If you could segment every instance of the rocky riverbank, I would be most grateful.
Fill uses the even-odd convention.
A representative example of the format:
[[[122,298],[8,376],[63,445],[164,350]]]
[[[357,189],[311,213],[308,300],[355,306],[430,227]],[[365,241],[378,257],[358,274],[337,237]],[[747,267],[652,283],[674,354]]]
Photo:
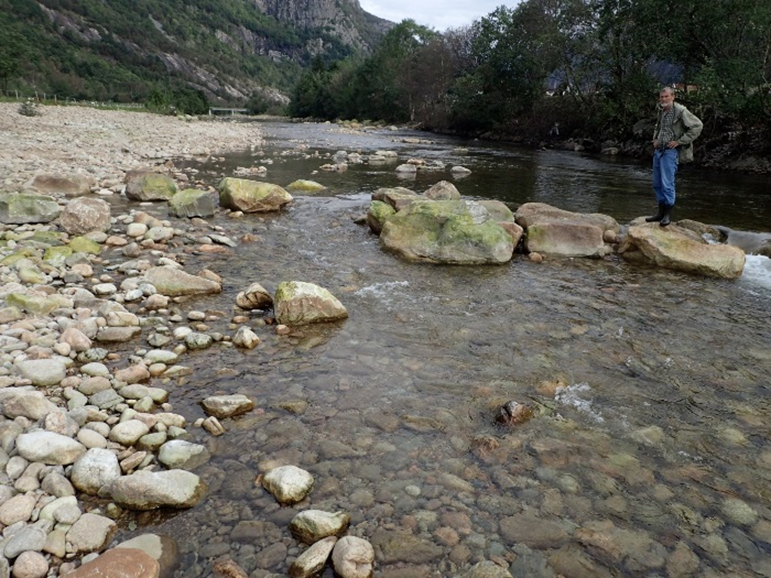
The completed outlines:
[[[87,178],[92,187],[114,188],[121,184],[126,171],[161,164],[172,158],[185,157],[204,157],[216,152],[243,150],[260,145],[262,136],[257,125],[215,120],[195,120],[191,117],[180,118],[146,113],[95,109],[77,106],[48,106],[39,108],[36,116],[25,116],[18,113],[19,103],[0,103],[0,176],[0,190],[15,192],[38,173],[65,175],[77,174]]]
[[[184,352],[230,338],[204,333],[205,312],[188,311],[182,317],[173,298],[140,281],[150,265],[164,262],[176,269],[176,284],[186,276],[165,242],[185,233],[143,213],[112,216],[107,202],[82,193],[94,192],[106,197],[122,190],[127,172],[163,164],[172,158],[246,149],[261,143],[257,126],[72,107],[45,107],[36,116],[20,116],[17,104],[0,104],[0,169],[3,173],[1,193],[44,192],[37,209],[69,212],[60,227],[28,214],[15,214],[3,195],[0,331],[0,519],[0,577],[21,577],[115,575],[111,569],[121,568],[121,575],[154,576],[169,572],[175,562],[175,544],[156,536],[147,536],[119,551],[78,568],[109,546],[118,528],[115,521],[124,509],[187,508],[198,502],[207,485],[189,470],[208,460],[206,447],[188,441],[186,417],[173,412],[168,390],[144,385],[153,375],[168,380],[182,378],[191,371],[176,360]],[[209,418],[197,423],[216,436],[224,431],[218,420],[239,412],[250,400],[231,396],[207,401]],[[133,340],[148,323],[153,327],[150,347],[132,355],[118,352],[120,345]],[[109,506],[85,506],[84,497],[109,495]],[[126,266],[108,273],[109,256]],[[216,275],[196,280],[217,289]],[[243,343],[250,335],[240,335],[236,342],[247,348],[254,342]],[[169,332],[176,319],[184,323],[173,333]],[[160,236],[144,236],[153,227]]]

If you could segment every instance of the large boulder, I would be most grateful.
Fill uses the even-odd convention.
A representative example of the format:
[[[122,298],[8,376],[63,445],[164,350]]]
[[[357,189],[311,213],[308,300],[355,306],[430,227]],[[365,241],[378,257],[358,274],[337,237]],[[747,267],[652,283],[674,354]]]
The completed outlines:
[[[110,207],[107,202],[99,198],[83,197],[79,197],[70,201],[62,212],[59,218],[59,222],[62,227],[68,234],[81,235],[94,231],[98,231],[103,232],[108,230],[110,226]]]
[[[172,214],[178,217],[210,217],[214,215],[219,205],[218,196],[215,192],[196,189],[184,189],[173,196],[169,201],[169,208]]]
[[[220,205],[233,210],[242,211],[247,213],[277,211],[293,200],[292,196],[283,188],[279,185],[245,179],[225,177],[218,186]]]
[[[516,244],[510,234],[498,222],[482,204],[472,201],[441,201],[417,200],[387,219],[383,226],[380,238],[385,248],[410,261],[452,264],[499,264],[509,262]]]
[[[134,510],[149,510],[163,507],[184,508],[192,507],[200,500],[206,489],[206,485],[196,474],[183,470],[176,469],[166,471],[154,472],[143,470],[116,479],[109,485],[109,492],[113,500],[122,507]]]
[[[620,228],[617,222],[612,217],[598,213],[588,214],[571,212],[542,203],[525,203],[519,207],[516,213],[516,222],[526,229],[526,251],[560,257],[600,257],[612,252],[612,248],[604,243],[607,237],[615,238]]]
[[[61,209],[57,202],[51,197],[37,194],[19,193],[1,193],[0,198],[0,222],[7,224],[49,223],[59,216]]]
[[[620,229],[619,225],[616,220],[609,216],[599,213],[579,213],[563,210],[544,203],[538,203],[532,202],[521,205],[516,212],[516,220],[519,225],[526,229],[535,224],[539,224],[545,222],[565,222],[589,224],[600,228],[602,232],[609,231],[618,233]]]
[[[164,295],[172,297],[177,296],[220,293],[222,289],[221,283],[199,276],[190,274],[173,267],[164,266],[149,268],[145,273],[145,277],[146,281],[154,286],[158,292]]]
[[[79,174],[67,175],[37,174],[28,185],[32,188],[41,193],[58,194],[63,194],[69,197],[76,197],[90,193],[91,189],[95,184],[93,177]]]
[[[665,228],[653,223],[630,227],[624,240],[619,248],[619,253],[628,260],[638,261],[642,260],[660,267],[718,278],[731,279],[739,278],[742,274],[745,262],[745,252],[741,249],[730,245],[709,244],[690,232],[675,225],[671,225]]]
[[[425,191],[423,195],[425,198],[433,200],[458,200],[462,197],[454,184],[444,180],[438,182]]]
[[[304,325],[321,322],[337,321],[348,317],[348,312],[341,302],[325,288],[310,283],[294,281],[296,282],[283,282],[278,285],[275,296],[274,303],[276,320],[281,324],[292,325]]]
[[[525,246],[527,251],[562,257],[599,257],[609,254],[613,250],[604,243],[602,228],[591,224],[566,221],[545,221],[528,226]]]
[[[137,201],[166,201],[172,198],[177,192],[177,184],[168,176],[156,173],[144,173],[130,179],[127,184],[125,193],[127,198]]]

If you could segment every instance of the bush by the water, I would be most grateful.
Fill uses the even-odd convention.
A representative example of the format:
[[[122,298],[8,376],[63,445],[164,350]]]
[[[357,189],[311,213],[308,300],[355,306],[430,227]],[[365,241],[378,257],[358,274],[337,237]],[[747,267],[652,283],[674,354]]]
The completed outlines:
[[[30,117],[40,115],[40,111],[38,103],[31,99],[27,99],[26,101],[20,104],[18,111],[21,115]]]

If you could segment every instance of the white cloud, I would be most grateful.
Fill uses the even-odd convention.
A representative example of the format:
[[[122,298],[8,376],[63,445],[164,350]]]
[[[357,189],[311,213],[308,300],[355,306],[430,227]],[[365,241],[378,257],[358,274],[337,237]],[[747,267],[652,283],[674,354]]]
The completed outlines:
[[[472,2],[465,0],[391,0],[386,2],[381,0],[360,0],[360,5],[365,11],[390,21],[398,23],[405,19],[412,19],[418,24],[426,26],[442,32],[449,28],[454,28],[469,25],[475,20],[488,15],[501,5],[512,7],[516,6],[520,0],[502,2],[498,0],[479,0]]]

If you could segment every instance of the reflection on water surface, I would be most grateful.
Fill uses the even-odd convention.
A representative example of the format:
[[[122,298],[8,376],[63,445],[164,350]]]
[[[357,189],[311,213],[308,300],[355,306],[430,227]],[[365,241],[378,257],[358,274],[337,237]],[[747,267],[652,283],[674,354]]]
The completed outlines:
[[[477,561],[490,559],[509,568],[513,576],[771,576],[771,464],[769,390],[771,379],[771,289],[757,283],[716,281],[628,264],[618,259],[529,262],[520,256],[502,267],[443,267],[408,264],[380,250],[377,239],[352,220],[366,211],[371,190],[401,184],[421,191],[449,174],[419,175],[416,183],[399,182],[392,167],[351,166],[346,173],[313,173],[326,159],[271,154],[309,140],[308,151],[397,149],[401,162],[412,156],[442,158],[475,171],[455,184],[463,195],[499,198],[513,205],[534,199],[574,210],[607,212],[623,222],[646,212],[652,204],[647,167],[551,151],[528,152],[443,140],[441,146],[406,146],[388,131],[355,139],[322,125],[274,125],[279,139],[263,158],[247,155],[200,167],[202,179],[269,160],[267,181],[283,184],[309,177],[330,187],[321,197],[301,197],[279,216],[212,219],[234,238],[252,232],[257,241],[242,244],[227,258],[191,255],[185,269],[211,268],[225,278],[224,294],[184,304],[188,308],[231,311],[237,293],[256,280],[272,292],[281,280],[303,280],[325,286],[347,306],[351,318],[338,324],[296,329],[282,338],[256,320],[251,324],[264,341],[256,350],[215,349],[188,355],[195,374],[171,390],[174,408],[192,419],[204,415],[196,403],[214,393],[245,393],[257,401],[259,410],[225,423],[228,433],[217,439],[195,432],[213,450],[213,461],[198,471],[210,484],[211,495],[198,507],[152,523],[151,529],[177,537],[184,557],[178,576],[210,575],[212,558],[228,554],[253,576],[283,575],[301,550],[286,529],[296,510],[311,508],[350,513],[350,533],[369,539],[377,550],[377,576],[455,576]],[[749,230],[763,230],[771,216],[724,211],[721,179],[691,173],[682,174],[682,215]],[[260,472],[284,462],[310,470],[317,481],[307,503],[283,509],[253,481]],[[494,422],[499,405],[512,400],[534,405],[535,418],[508,429]],[[745,201],[755,179],[728,189]],[[211,330],[228,333],[227,317]],[[467,156],[450,152],[459,144],[469,147]]]

